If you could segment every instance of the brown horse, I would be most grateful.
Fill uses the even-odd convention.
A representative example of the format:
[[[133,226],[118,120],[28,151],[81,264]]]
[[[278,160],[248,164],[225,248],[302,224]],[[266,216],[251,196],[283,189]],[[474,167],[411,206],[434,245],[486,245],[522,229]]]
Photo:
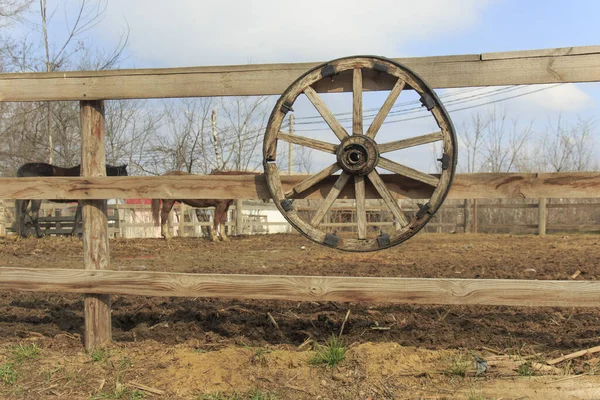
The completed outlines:
[[[211,229],[211,241],[218,241],[218,235],[224,241],[228,240],[225,230],[228,209],[234,201],[234,199],[215,199],[211,200],[199,199],[184,199],[180,200],[170,199],[152,199],[152,213],[155,226],[161,226],[161,234],[163,238],[168,239],[171,237],[168,227],[168,216],[173,207],[175,202],[182,202],[190,206],[198,208],[207,207],[215,207],[215,212],[213,222]],[[223,171],[213,170],[210,175],[257,175],[257,173],[244,171]],[[163,175],[190,175],[189,173],[181,171],[169,171]]]

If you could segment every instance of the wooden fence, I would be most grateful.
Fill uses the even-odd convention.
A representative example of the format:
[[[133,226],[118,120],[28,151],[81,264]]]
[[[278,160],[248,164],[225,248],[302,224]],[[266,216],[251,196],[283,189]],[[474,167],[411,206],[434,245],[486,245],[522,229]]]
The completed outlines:
[[[263,176],[105,177],[105,144],[103,99],[116,99],[279,94],[294,80],[315,64],[275,64],[262,65],[143,70],[94,71],[45,73],[0,74],[0,101],[80,100],[82,136],[82,177],[60,178],[4,178],[0,180],[0,199],[62,199],[75,198],[83,201],[83,224],[84,270],[0,268],[0,290],[38,291],[84,293],[85,345],[88,349],[111,339],[110,294],[132,294],[162,296],[223,297],[298,300],[362,301],[395,303],[486,304],[529,306],[600,306],[600,281],[576,281],[483,280],[276,276],[259,276],[109,271],[109,250],[106,198],[196,198],[199,192],[208,198],[264,199],[269,197]],[[600,81],[600,45],[528,51],[404,59],[397,60],[413,69],[435,88]],[[513,198],[600,198],[600,176],[596,173],[562,173],[558,174],[479,174],[457,175],[448,198],[454,199]],[[429,198],[429,193],[400,177],[391,177],[386,184],[396,197]],[[320,92],[351,90],[351,81],[336,79],[314,88]],[[322,197],[320,189],[333,186],[329,178],[307,195],[313,198]],[[281,177],[286,190],[306,177],[300,176]],[[390,89],[388,81],[374,84],[366,90]]]

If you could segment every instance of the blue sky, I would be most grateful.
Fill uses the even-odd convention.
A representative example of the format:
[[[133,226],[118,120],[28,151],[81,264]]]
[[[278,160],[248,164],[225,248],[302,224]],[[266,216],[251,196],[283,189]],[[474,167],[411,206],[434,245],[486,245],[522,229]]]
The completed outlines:
[[[600,26],[597,19],[600,14],[600,2],[589,0],[585,1],[581,0],[568,1],[560,0],[511,0],[501,1],[490,1],[486,7],[482,7],[478,22],[464,30],[420,41],[416,39],[408,45],[398,49],[404,53],[416,56],[492,52],[590,45],[598,45],[600,41]],[[460,1],[453,2],[459,7]]]
[[[600,45],[600,28],[597,21],[600,10],[600,1],[490,0],[372,0],[368,2],[361,0],[284,2],[273,0],[242,1],[150,0],[109,1],[105,19],[89,33],[87,39],[106,49],[112,48],[127,24],[131,32],[127,58],[121,66],[142,68],[255,63],[320,61],[356,54],[376,54],[389,57],[402,57],[476,53],[590,45]],[[564,85],[496,104],[512,118],[524,123],[534,122],[536,131],[541,131],[560,114],[565,121],[594,118],[600,109],[600,83]],[[78,2],[71,1],[61,2],[50,0],[48,4],[56,9],[50,35],[60,36],[63,29],[63,9],[68,15]],[[382,136],[393,139],[399,131],[425,133],[432,125],[421,121],[390,126],[382,131]],[[485,106],[450,114],[458,129],[469,120],[473,112],[491,112],[494,106]],[[327,101],[334,112],[347,112],[348,99],[331,99]],[[309,104],[298,108],[299,118],[316,114]],[[424,160],[432,158],[416,155],[411,158],[418,167],[426,169]],[[377,95],[365,100],[365,107],[375,106],[382,101]],[[600,134],[596,123],[594,132],[597,146],[600,142]],[[482,96],[478,101],[482,103],[499,98]],[[320,137],[323,133],[316,132],[308,136]]]

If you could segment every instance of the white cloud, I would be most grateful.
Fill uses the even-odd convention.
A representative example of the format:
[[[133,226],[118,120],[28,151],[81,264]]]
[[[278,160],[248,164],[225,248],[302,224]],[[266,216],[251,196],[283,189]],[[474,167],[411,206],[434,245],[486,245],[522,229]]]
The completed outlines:
[[[465,30],[477,23],[481,12],[489,2],[480,0],[461,0],[459,8],[456,1],[432,0],[373,0],[366,2],[357,0],[331,1],[306,0],[300,1],[285,1],[265,0],[259,1],[130,0],[110,3],[105,20],[96,34],[117,35],[126,21],[131,29],[130,50],[132,57],[140,67],[192,65],[209,65],[232,63],[247,63],[317,61],[355,54],[376,54],[397,57],[406,43]]]
[[[527,95],[516,100],[516,106],[522,106],[526,107],[539,108],[546,111],[563,112],[577,112],[585,110],[594,106],[595,102],[593,98],[575,84],[564,84],[559,86],[549,85],[539,85],[534,88],[538,89],[547,88],[549,89]]]

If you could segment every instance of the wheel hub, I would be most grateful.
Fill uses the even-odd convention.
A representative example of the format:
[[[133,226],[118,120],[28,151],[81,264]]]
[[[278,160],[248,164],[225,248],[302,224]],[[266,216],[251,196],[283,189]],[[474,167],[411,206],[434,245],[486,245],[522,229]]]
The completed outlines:
[[[353,175],[364,176],[371,172],[377,164],[379,158],[379,154],[376,143],[370,138],[364,135],[354,135],[348,137],[342,141],[336,153],[338,165],[346,172]]]

